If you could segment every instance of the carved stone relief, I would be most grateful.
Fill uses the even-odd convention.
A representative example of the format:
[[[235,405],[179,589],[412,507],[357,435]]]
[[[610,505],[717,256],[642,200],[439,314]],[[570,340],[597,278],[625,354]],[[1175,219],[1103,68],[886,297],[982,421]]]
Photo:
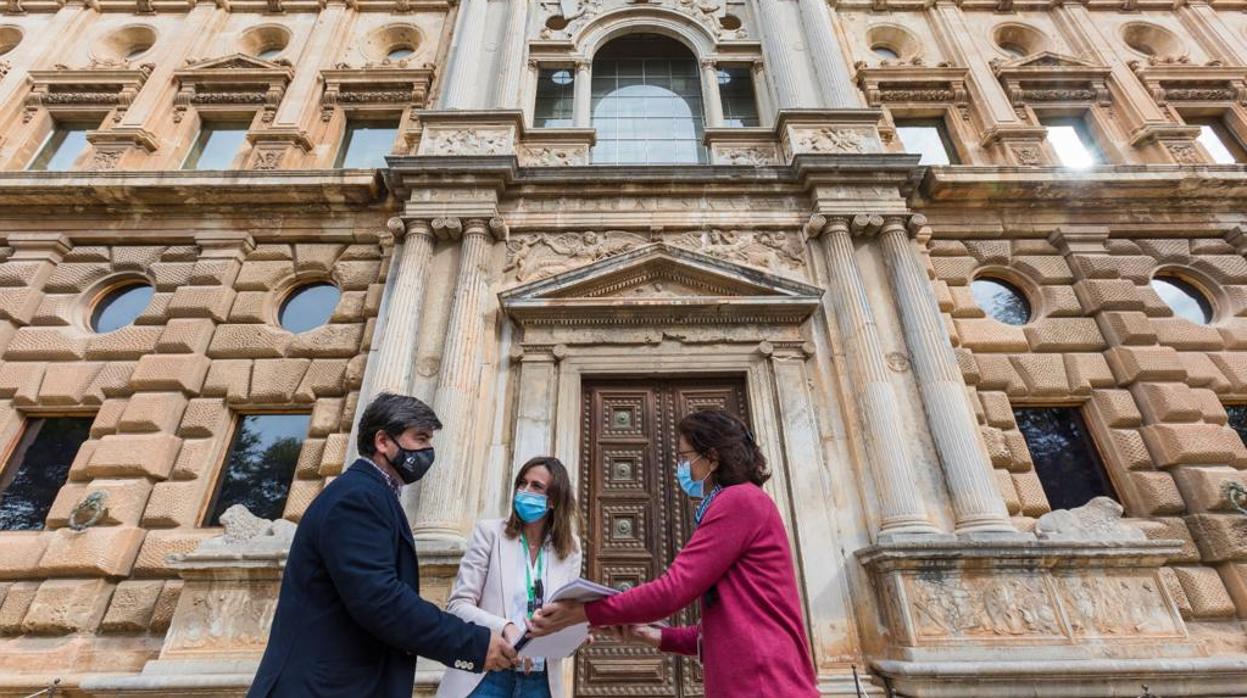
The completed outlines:
[[[1077,636],[1097,635],[1101,636],[1172,635],[1181,635],[1156,579],[1147,576],[1102,573],[1095,575],[1070,575],[1056,578],[1056,589],[1069,622],[1072,635]]]
[[[174,651],[261,651],[266,643],[276,606],[277,584],[263,586],[243,583],[224,588],[217,584],[207,587],[188,587],[180,601],[177,617],[169,632],[167,647]]]
[[[521,166],[549,167],[554,166],[578,166],[587,164],[587,153],[586,149],[552,147],[548,146],[521,146],[516,152]]]
[[[1055,605],[1041,578],[1032,576],[960,575],[921,575],[907,580],[915,632],[918,638],[937,639],[1037,636],[1060,637],[1062,633]]]
[[[511,135],[506,129],[489,129],[465,128],[461,129],[426,132],[421,146],[422,154],[433,155],[492,155],[511,153]]]
[[[718,153],[719,157],[722,164],[761,167],[776,164],[776,156],[773,148],[754,146],[743,146],[745,147],[723,148]]]
[[[795,131],[793,136],[794,152],[803,153],[859,153],[870,152],[871,138],[867,130],[827,126],[815,129],[804,129]]]
[[[719,21],[725,14],[724,0],[546,0],[541,3],[543,11],[542,28],[539,33],[540,38],[550,40],[568,39],[574,36],[592,20],[607,11],[619,8],[639,5],[664,8],[677,11],[695,20],[719,40],[745,39],[750,35],[745,26],[727,26]]]

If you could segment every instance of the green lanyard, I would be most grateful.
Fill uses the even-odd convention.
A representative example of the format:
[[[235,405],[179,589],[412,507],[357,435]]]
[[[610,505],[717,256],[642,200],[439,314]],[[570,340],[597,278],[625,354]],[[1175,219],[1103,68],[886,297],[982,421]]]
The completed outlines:
[[[542,596],[541,589],[544,564],[544,547],[539,549],[536,566],[536,583],[533,579],[530,549],[525,534],[521,531],[521,540],[524,552],[527,597],[528,603],[527,614],[530,619],[542,603]]]

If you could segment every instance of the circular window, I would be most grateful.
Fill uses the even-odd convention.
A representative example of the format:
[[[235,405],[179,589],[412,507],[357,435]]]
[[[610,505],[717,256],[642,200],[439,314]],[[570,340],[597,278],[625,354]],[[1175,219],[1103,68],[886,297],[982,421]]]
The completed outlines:
[[[553,15],[548,17],[545,23],[546,28],[553,31],[560,31],[566,28],[570,22],[562,15]]]
[[[340,290],[333,284],[326,282],[319,282],[303,285],[293,290],[284,301],[279,312],[279,322],[283,328],[297,334],[322,326],[328,322],[341,296]]]
[[[725,14],[719,21],[722,28],[729,31],[734,31],[740,29],[742,26],[742,22],[737,16],[729,14]]]
[[[398,47],[394,48],[387,53],[387,58],[393,61],[399,60],[407,57],[413,55],[414,51],[411,47]]]
[[[261,51],[256,57],[262,60],[270,61],[276,58],[282,53],[282,49],[278,48],[272,48]]]
[[[1025,57],[1027,54],[1026,50],[1021,46],[1015,43],[1009,42],[1000,43],[1000,49],[1014,57]]]
[[[1002,52],[1012,57],[1024,57],[1043,51],[1047,46],[1047,38],[1041,31],[1028,25],[1013,23],[1006,23],[996,27],[993,33],[993,41]]]
[[[1029,322],[1031,315],[1031,307],[1024,294],[1013,285],[995,278],[979,278],[971,282],[971,292],[976,303],[989,317],[1006,324],[1018,326]]]
[[[1143,22],[1132,22],[1123,26],[1121,30],[1121,38],[1129,48],[1145,56],[1179,57],[1185,55],[1186,50],[1181,41],[1176,35],[1161,26]]]
[[[889,59],[894,60],[899,59],[899,55],[897,51],[883,44],[877,44],[871,47],[871,50],[875,55],[885,59]]]
[[[1175,315],[1196,324],[1209,324],[1213,318],[1213,309],[1211,303],[1202,291],[1192,284],[1174,276],[1165,276],[1153,277],[1150,285],[1172,310]]]
[[[254,56],[263,60],[272,60],[277,57],[288,47],[291,37],[291,33],[289,29],[281,25],[273,24],[253,27],[245,31],[241,36],[239,42],[239,47],[242,53]]]
[[[550,78],[553,83],[562,86],[573,85],[574,79],[570,70],[564,69],[560,69],[551,74]]]
[[[153,47],[157,38],[155,30],[145,25],[133,25],[116,30],[109,34],[95,44],[92,49],[92,54],[95,58],[107,61],[130,60],[137,58]]]
[[[368,60],[379,62],[387,61],[392,62],[401,61],[412,57],[422,47],[422,38],[419,30],[414,25],[406,24],[393,24],[378,28],[370,33],[361,46],[362,52]]]
[[[21,41],[23,36],[21,30],[13,26],[4,26],[0,28],[0,55],[6,54],[13,50]]]
[[[91,314],[90,325],[96,333],[107,333],[132,324],[148,306],[154,294],[154,287],[145,283],[130,283],[125,285],[114,287],[106,292],[95,304]]]

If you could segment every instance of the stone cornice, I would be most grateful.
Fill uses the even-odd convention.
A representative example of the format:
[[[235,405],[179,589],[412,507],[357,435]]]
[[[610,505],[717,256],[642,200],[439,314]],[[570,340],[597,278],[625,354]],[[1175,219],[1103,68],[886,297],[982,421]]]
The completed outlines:
[[[1240,165],[1116,165],[1078,170],[1060,167],[929,167],[910,199],[910,205],[919,209],[927,205],[976,203],[1015,207],[1064,205],[1072,208],[1119,207],[1132,200],[1148,206],[1180,209],[1186,207],[1240,209],[1247,194],[1247,169]]]

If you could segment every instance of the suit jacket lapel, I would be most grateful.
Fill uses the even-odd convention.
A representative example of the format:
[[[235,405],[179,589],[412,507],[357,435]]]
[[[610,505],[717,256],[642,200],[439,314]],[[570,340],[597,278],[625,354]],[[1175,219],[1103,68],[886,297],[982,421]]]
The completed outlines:
[[[411,529],[401,505],[390,489],[382,476],[371,463],[361,458],[354,462],[348,471],[355,471],[362,475],[376,485],[385,489],[386,495],[392,503],[392,515],[398,517],[400,536],[410,547],[413,553],[417,553]]]
[[[509,587],[510,577],[515,574],[522,559],[520,555],[521,544],[518,536],[514,539],[509,538],[505,533],[505,519],[499,530],[498,537],[500,593],[505,616],[509,620],[517,609],[511,608],[512,596],[508,591]]]

